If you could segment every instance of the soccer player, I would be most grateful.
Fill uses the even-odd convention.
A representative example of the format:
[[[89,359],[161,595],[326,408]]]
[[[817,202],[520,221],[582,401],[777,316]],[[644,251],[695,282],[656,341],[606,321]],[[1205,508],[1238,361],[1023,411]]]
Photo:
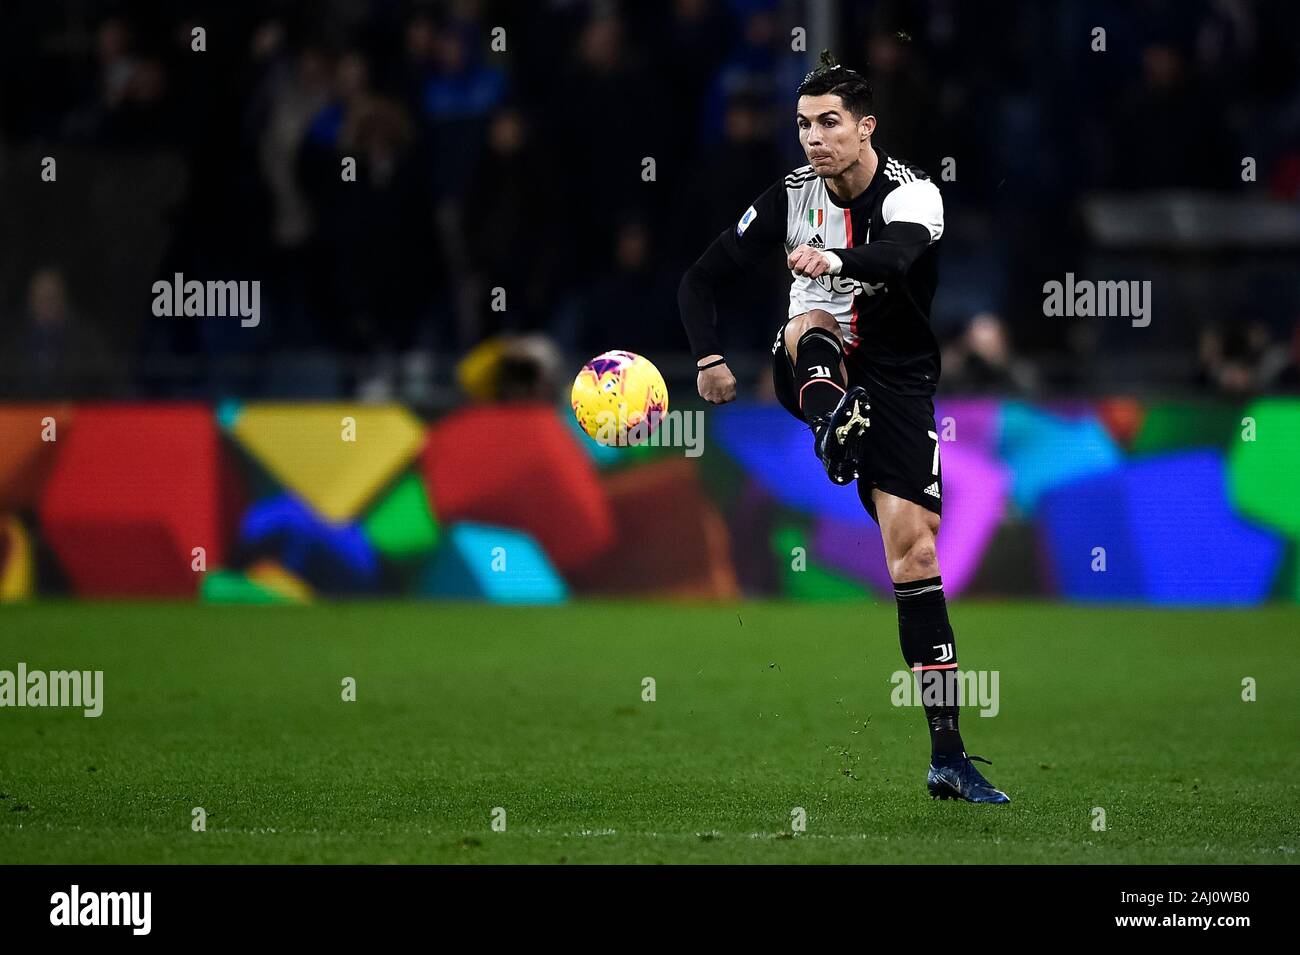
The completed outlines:
[[[941,192],[923,171],[889,155],[871,141],[876,125],[869,82],[823,53],[820,67],[807,75],[797,90],[796,123],[807,162],[770,187],[688,269],[678,290],[681,315],[697,361],[699,394],[713,404],[734,400],[737,382],[727,365],[716,326],[715,288],[756,264],[777,244],[783,244],[792,277],[787,318],[772,347],[776,394],[785,408],[812,428],[815,451],[833,482],[844,485],[856,479],[860,500],[880,529],[896,599],[902,655],[920,683],[932,745],[927,787],[933,797],[987,803],[1011,801],[975,768],[959,733],[955,648],[935,548],[941,513],[942,474],[932,398],[940,370],[938,345],[929,326],[929,310],[937,282],[937,247],[944,228]]]

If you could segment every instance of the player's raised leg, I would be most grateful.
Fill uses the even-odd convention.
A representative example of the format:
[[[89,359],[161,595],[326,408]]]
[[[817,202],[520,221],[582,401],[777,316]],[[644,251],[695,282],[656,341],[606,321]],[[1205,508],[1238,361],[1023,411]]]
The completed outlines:
[[[930,734],[932,758],[926,782],[932,797],[945,799],[957,798],[972,802],[1005,803],[1011,799],[991,785],[973,765],[968,756],[959,729],[959,710],[956,645],[947,610],[936,549],[940,516],[918,504],[874,488],[872,494],[896,598],[901,649],[906,663],[918,679]]]
[[[838,484],[847,484],[856,478],[865,448],[866,429],[869,425],[869,406],[865,392],[861,387],[847,388],[843,345],[838,322],[829,312],[813,309],[791,318],[784,328],[784,345],[792,363],[799,407],[814,433],[814,448],[832,480]]]
[[[838,323],[830,313],[819,309],[813,309],[789,319],[784,329],[785,346],[793,365],[799,404],[807,421],[828,414],[836,407],[846,390],[846,373],[843,362],[843,347]]]

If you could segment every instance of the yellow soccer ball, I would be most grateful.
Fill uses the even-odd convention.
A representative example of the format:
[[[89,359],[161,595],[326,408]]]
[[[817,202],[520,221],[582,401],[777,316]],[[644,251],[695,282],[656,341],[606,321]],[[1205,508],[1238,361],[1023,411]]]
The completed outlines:
[[[654,364],[644,357],[627,351],[615,350],[599,355],[585,364],[575,379],[571,394],[571,404],[578,423],[587,434],[602,444],[620,446],[644,443],[655,430],[668,410],[668,395],[664,379]]]

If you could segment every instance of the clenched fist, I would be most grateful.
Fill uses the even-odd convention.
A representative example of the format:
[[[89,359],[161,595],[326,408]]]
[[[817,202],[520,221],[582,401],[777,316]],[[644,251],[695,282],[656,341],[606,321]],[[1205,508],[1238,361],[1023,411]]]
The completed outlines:
[[[831,262],[824,253],[805,244],[797,247],[788,257],[788,266],[795,274],[815,279],[828,272],[831,267]]]
[[[709,368],[698,370],[697,385],[699,395],[708,402],[715,404],[728,403],[736,398],[736,380],[726,363]],[[699,364],[707,364],[723,357],[719,355],[712,355],[700,360]]]

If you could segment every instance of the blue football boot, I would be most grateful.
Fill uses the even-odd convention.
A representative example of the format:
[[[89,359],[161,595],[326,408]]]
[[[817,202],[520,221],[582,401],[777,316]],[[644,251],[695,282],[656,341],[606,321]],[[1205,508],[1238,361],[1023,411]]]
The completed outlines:
[[[931,764],[927,776],[927,787],[932,797],[938,799],[959,799],[974,803],[1010,803],[1012,799],[987,781],[973,764],[976,760],[991,765],[990,761],[978,756],[964,756],[948,761],[939,766]]]

